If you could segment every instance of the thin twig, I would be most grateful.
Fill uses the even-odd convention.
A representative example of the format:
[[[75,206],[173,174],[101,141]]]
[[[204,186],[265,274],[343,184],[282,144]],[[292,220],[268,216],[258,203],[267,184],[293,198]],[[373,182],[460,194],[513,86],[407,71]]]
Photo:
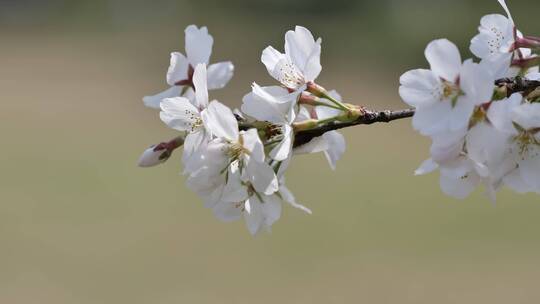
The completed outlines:
[[[415,110],[411,108],[402,110],[392,111],[389,110],[376,112],[366,110],[364,115],[353,121],[349,122],[331,122],[316,128],[298,132],[295,136],[294,147],[297,147],[307,143],[314,138],[322,135],[327,132],[357,125],[367,125],[379,122],[388,122],[399,119],[411,117],[414,115]]]
[[[392,111],[388,110],[384,111],[374,111],[364,110],[364,114],[354,121],[348,122],[343,122],[333,121],[312,129],[300,131],[295,134],[295,138],[293,146],[297,147],[310,142],[313,138],[321,136],[327,132],[357,125],[367,125],[379,122],[389,122],[404,118],[413,117],[415,110],[411,108],[402,110]],[[530,80],[519,76],[508,78],[502,78],[495,81],[495,85],[501,88],[505,88],[507,96],[517,92],[523,92],[527,94],[540,87],[540,81]],[[239,116],[236,115],[239,125],[239,130],[245,130],[260,127],[253,123],[247,122]],[[161,143],[164,144],[169,144],[167,147],[170,152],[180,146],[182,142],[172,140],[170,143]]]
[[[526,95],[534,90],[540,86],[540,81],[535,80],[531,80],[518,76],[510,78],[502,78],[495,81],[495,84],[500,87],[506,87],[507,93],[507,97],[517,92],[524,92],[524,95]]]

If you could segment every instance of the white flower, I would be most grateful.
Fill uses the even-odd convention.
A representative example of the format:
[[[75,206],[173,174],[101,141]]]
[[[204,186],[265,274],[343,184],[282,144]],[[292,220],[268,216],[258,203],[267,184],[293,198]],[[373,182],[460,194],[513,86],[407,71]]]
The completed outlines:
[[[476,106],[490,101],[493,92],[494,82],[494,77],[485,67],[468,60],[462,64],[460,55],[456,46],[445,38],[430,42],[425,51],[425,56],[430,64],[431,70],[421,69],[411,70],[401,76],[399,92],[402,99],[410,105],[416,107],[416,111],[413,117],[413,127],[424,135],[433,135],[450,131],[454,132],[466,128]]]
[[[300,93],[301,92],[297,91],[290,93],[284,88],[275,86],[267,87],[261,87],[255,83],[252,86],[252,92],[244,96],[243,103],[241,108],[242,112],[260,121],[267,121],[276,126],[269,126],[267,141],[277,141],[269,154],[271,158],[277,161],[282,161],[291,155],[292,146],[294,141],[294,136],[293,129],[291,125],[296,117],[295,109],[297,100]]]
[[[466,145],[465,150],[474,167],[475,171],[480,177],[486,189],[486,192],[492,201],[495,201],[495,193],[501,186],[504,178],[512,168],[512,163],[508,161],[506,147],[508,140],[508,136],[494,127],[494,126],[489,120],[485,120],[478,123],[472,128],[469,131],[466,138]]]
[[[518,192],[540,192],[540,104],[534,103],[522,102],[522,97],[519,93],[515,93],[508,99],[496,102],[492,104],[488,113],[488,117],[495,127],[509,136],[509,140],[506,147],[508,152],[508,157],[512,164],[512,169],[508,175],[504,177],[504,183],[513,189]]]
[[[280,198],[277,194],[265,195],[260,195],[252,194],[242,201],[238,202],[232,202],[222,201],[213,208],[214,215],[218,218],[226,222],[238,220],[243,217],[245,221],[248,230],[253,236],[264,230],[269,231],[271,226],[281,217],[282,203]]]
[[[170,65],[167,72],[167,82],[170,88],[160,93],[153,96],[147,96],[143,98],[144,104],[149,107],[159,109],[160,102],[165,98],[169,98],[181,96],[188,97],[192,97],[193,79],[194,67],[202,63],[208,65],[213,46],[213,37],[209,34],[206,27],[197,28],[195,25],[190,25],[185,30],[185,44],[186,56],[179,52],[175,52],[171,53]],[[223,88],[233,76],[234,68],[233,64],[229,61],[212,64],[208,66],[208,88],[209,90]]]
[[[245,182],[249,182],[256,192],[270,195],[278,190],[278,182],[275,174],[273,170],[265,161],[264,147],[259,137],[256,129],[250,129],[246,131],[239,131],[237,122],[231,110],[227,107],[217,101],[212,101],[205,112],[203,112],[203,121],[207,128],[217,138],[211,141],[208,145],[207,150],[211,152],[203,156],[206,162],[212,162],[213,169],[223,174],[230,172],[234,174],[239,170],[240,176]]]
[[[485,185],[488,196],[494,201],[495,192],[498,187],[499,183],[494,182],[489,176],[482,176],[478,171],[479,166],[485,171],[485,167],[473,161],[466,155],[462,153],[453,160],[449,160],[442,165],[440,165],[435,162],[431,158],[423,162],[421,166],[415,171],[415,175],[421,175],[429,173],[437,169],[440,169],[440,176],[439,181],[441,189],[444,193],[455,198],[464,199],[481,183]]]
[[[482,17],[479,28],[479,33],[471,39],[470,49],[473,54],[481,59],[481,64],[486,65],[494,74],[495,78],[514,77],[521,73],[525,73],[538,71],[538,66],[526,68],[515,63],[515,60],[524,62],[535,57],[530,48],[520,48],[516,49],[516,39],[522,39],[523,35],[516,27],[508,8],[504,0],[498,1],[506,12],[507,17],[499,14],[492,14]]]
[[[280,218],[283,203],[287,203],[293,207],[301,210],[311,215],[311,210],[297,203],[293,195],[286,187],[283,176],[280,180],[278,192],[268,195],[252,192],[245,186],[243,191],[237,191],[236,201],[234,198],[226,200],[222,200],[212,208],[216,217],[226,222],[238,220],[243,217],[245,221],[248,231],[253,235],[257,234],[262,231],[270,231],[271,226]]]
[[[471,52],[480,59],[487,59],[498,60],[502,59],[510,65],[510,61],[512,57],[512,53],[511,49],[515,41],[514,32],[514,28],[515,26],[510,13],[504,1],[502,0],[498,1],[502,5],[506,12],[508,17],[498,14],[492,14],[483,16],[480,21],[479,32],[476,36],[472,38],[470,48]]]
[[[471,128],[467,128],[453,132],[446,132],[432,136],[431,158],[427,160],[415,171],[415,175],[425,174],[440,168],[440,182],[441,188],[445,194],[458,198],[466,198],[480,183],[484,185],[487,194],[491,200],[495,200],[496,192],[502,184],[503,178],[511,169],[508,163],[505,159],[507,154],[505,148],[508,136],[498,130],[486,118],[485,114],[480,114]]]
[[[288,31],[285,36],[285,54],[281,53],[271,46],[267,47],[262,53],[261,60],[266,67],[270,75],[287,88],[295,90],[299,89],[303,89],[308,82],[313,82],[318,76],[322,69],[320,62],[321,46],[321,39],[314,40],[313,36],[309,30],[300,26],[296,26],[294,31]]]
[[[188,133],[185,137],[183,159],[185,164],[188,164],[187,160],[207,144],[212,135],[206,130],[204,122],[205,118],[203,114],[208,105],[208,94],[206,78],[207,73],[205,64],[197,64],[193,77],[193,83],[195,90],[195,97],[193,101],[183,97],[166,98],[160,104],[161,109],[160,116],[161,120],[171,128],[180,131]],[[191,168],[186,165],[186,170],[191,172]]]

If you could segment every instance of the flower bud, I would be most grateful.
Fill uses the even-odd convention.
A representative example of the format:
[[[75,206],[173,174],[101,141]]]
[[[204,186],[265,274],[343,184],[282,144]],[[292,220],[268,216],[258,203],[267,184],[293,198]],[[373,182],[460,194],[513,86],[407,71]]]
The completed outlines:
[[[302,92],[298,100],[298,103],[303,104],[312,105],[314,106],[320,103],[320,98],[312,94],[306,92]]]
[[[307,82],[307,88],[306,90],[315,96],[320,97],[326,98],[328,96],[328,92],[321,86],[313,82],[309,82],[308,84]]]
[[[138,164],[139,167],[150,167],[155,166],[164,162],[170,157],[171,153],[161,145],[153,145],[145,150],[139,159]]]

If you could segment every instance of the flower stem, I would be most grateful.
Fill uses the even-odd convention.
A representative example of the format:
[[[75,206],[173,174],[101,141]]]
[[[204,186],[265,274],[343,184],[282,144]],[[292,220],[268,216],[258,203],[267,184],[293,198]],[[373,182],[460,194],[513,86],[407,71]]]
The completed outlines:
[[[349,110],[349,108],[347,107],[341,102],[337,100],[331,96],[326,93],[328,92],[325,92],[322,97],[332,102],[333,103],[340,109],[348,112]]]

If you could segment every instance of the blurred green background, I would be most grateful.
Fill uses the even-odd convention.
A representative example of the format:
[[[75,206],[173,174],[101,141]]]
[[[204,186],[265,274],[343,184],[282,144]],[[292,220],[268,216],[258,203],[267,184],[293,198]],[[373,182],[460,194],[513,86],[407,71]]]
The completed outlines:
[[[402,0],[357,1],[221,0],[160,1],[96,0],[81,1],[55,0],[0,0],[0,135],[2,139],[0,170],[0,303],[85,303],[156,303],[540,303],[539,197],[502,191],[495,206],[479,191],[463,202],[443,196],[438,187],[438,174],[414,178],[413,171],[428,155],[429,142],[413,131],[408,120],[383,125],[361,126],[346,130],[347,152],[333,173],[322,155],[297,156],[288,173],[288,184],[299,200],[313,210],[311,217],[287,206],[271,233],[252,238],[241,222],[221,224],[184,185],[179,172],[179,152],[163,166],[144,170],[135,166],[140,153],[149,145],[175,136],[159,119],[156,111],[143,107],[141,97],[166,89],[165,74],[171,50],[184,51],[183,29],[190,24],[207,25],[215,40],[212,61],[231,60],[236,64],[236,75],[226,89],[211,92],[211,96],[235,107],[253,82],[273,84],[259,60],[261,50],[269,44],[282,49],[284,32],[299,23],[323,38],[321,85],[339,90],[347,101],[378,109],[405,107],[397,93],[399,75],[410,68],[427,66],[422,51],[431,39],[446,37],[460,45],[464,57],[469,57],[468,41],[476,32],[481,15],[502,11],[495,0],[468,1]],[[509,5],[522,32],[540,35],[537,1],[509,0]]]

